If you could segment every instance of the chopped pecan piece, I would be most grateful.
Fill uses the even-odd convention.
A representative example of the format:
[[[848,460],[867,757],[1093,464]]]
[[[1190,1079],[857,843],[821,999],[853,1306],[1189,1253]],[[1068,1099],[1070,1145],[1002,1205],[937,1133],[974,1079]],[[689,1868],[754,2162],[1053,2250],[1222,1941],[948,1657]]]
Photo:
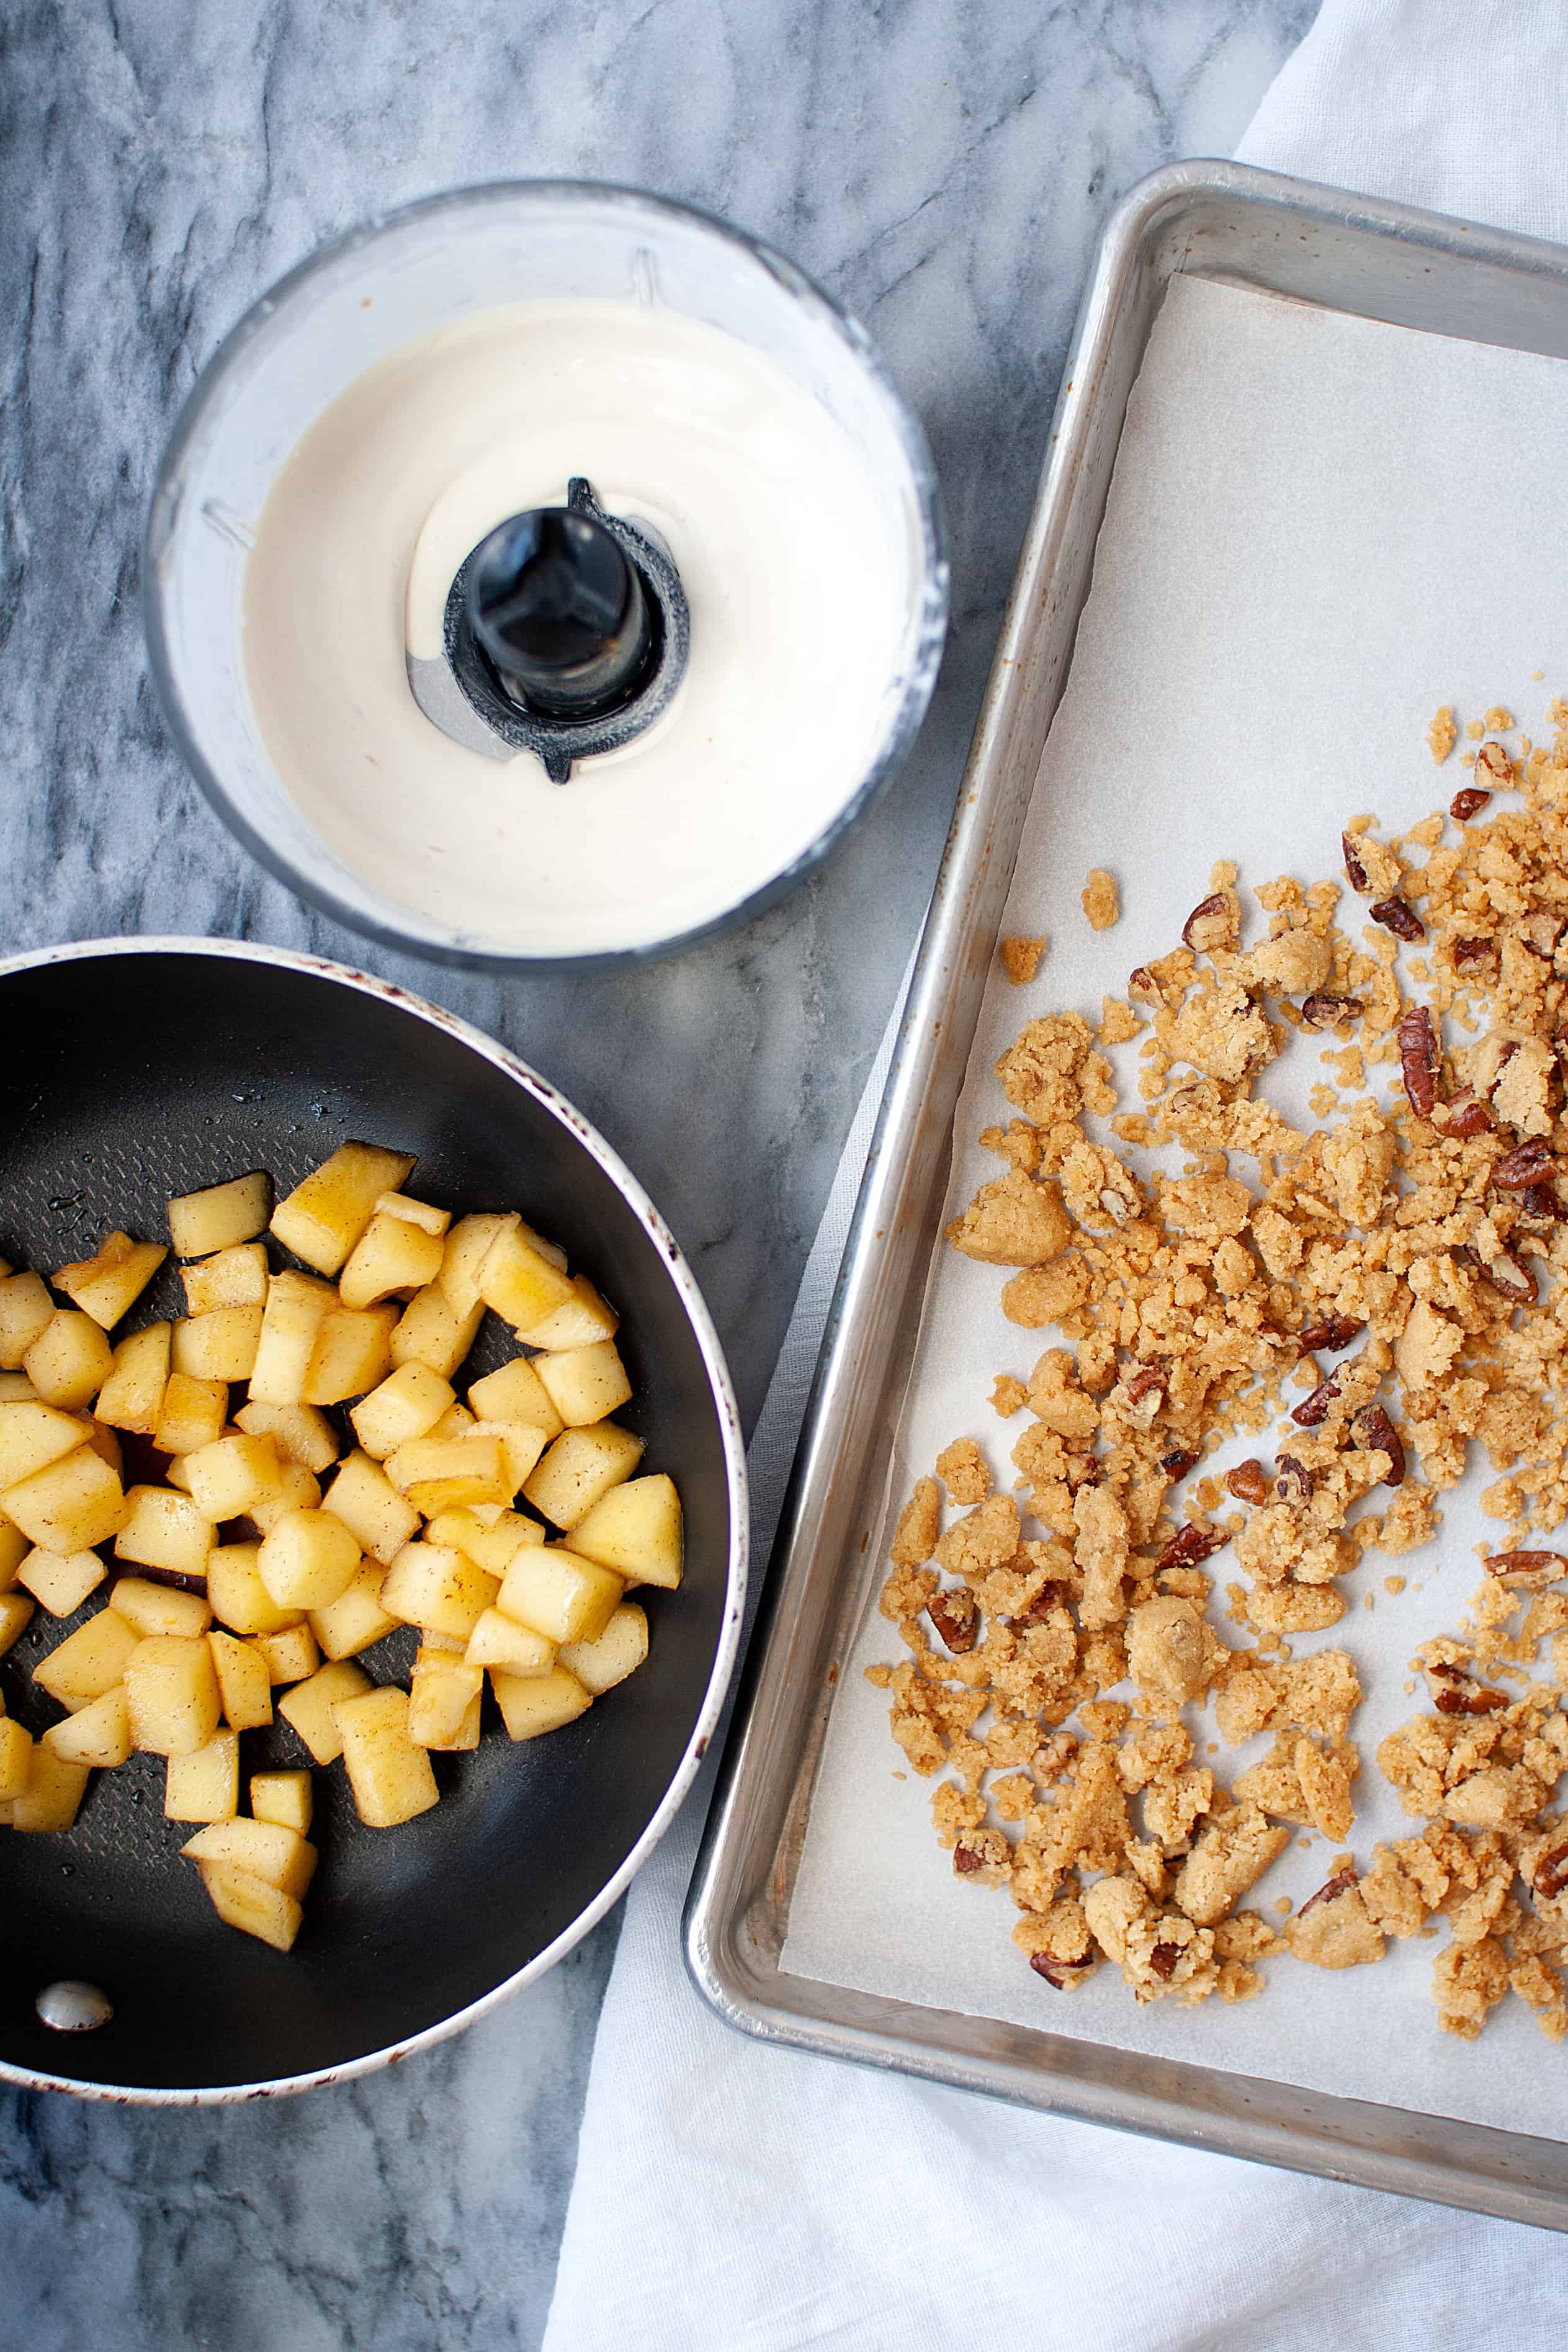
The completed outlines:
[[[1425,930],[1419,918],[1406,901],[1398,897],[1391,897],[1372,904],[1368,910],[1370,919],[1405,941],[1416,941],[1425,937]]]
[[[1060,1582],[1048,1580],[1040,1589],[1024,1610],[1011,1620],[1016,1630],[1026,1630],[1047,1622],[1051,1613],[1061,1601],[1063,1588]]]
[[[1489,804],[1491,795],[1490,791],[1472,786],[1462,789],[1456,793],[1449,806],[1449,815],[1459,823],[1467,823]]]
[[[973,1648],[978,1633],[978,1612],[972,1594],[967,1589],[960,1587],[933,1595],[927,1605],[927,1615],[948,1651],[956,1655],[967,1654]]]
[[[1568,1559],[1549,1550],[1521,1550],[1494,1554],[1484,1563],[1489,1572],[1501,1581],[1534,1590],[1554,1581],[1568,1572]]]
[[[1451,959],[1456,969],[1463,969],[1480,962],[1495,961],[1499,951],[1495,939],[1482,937],[1457,938],[1451,944]]]
[[[1563,1222],[1568,1218],[1568,1212],[1559,1196],[1549,1183],[1529,1185],[1521,1195],[1521,1209],[1526,1216],[1536,1221]]]
[[[1128,980],[1128,994],[1130,998],[1145,1003],[1156,1003],[1161,1001],[1159,989],[1153,974],[1146,966],[1134,967]]]
[[[1175,1568],[1195,1566],[1222,1548],[1228,1539],[1228,1530],[1211,1524],[1191,1523],[1183,1528],[1165,1544],[1155,1561],[1155,1573]]]
[[[1511,1301],[1525,1304],[1534,1303],[1538,1296],[1537,1285],[1531,1272],[1510,1253],[1500,1252],[1490,1261],[1481,1265],[1479,1269],[1483,1281]]]
[[[1489,1182],[1494,1190],[1524,1191],[1551,1178],[1556,1173],[1556,1160],[1549,1146],[1542,1138],[1532,1138],[1500,1157],[1490,1172]]]
[[[1458,1139],[1468,1139],[1492,1129],[1495,1123],[1490,1109],[1469,1088],[1452,1097],[1448,1103],[1436,1106],[1431,1114],[1433,1121],[1443,1134]]]
[[[1509,789],[1512,782],[1512,765],[1505,748],[1498,741],[1486,741],[1479,748],[1476,761],[1476,772],[1488,778],[1490,783],[1497,789]]]
[[[1360,1017],[1364,1007],[1360,998],[1314,992],[1304,998],[1301,1009],[1303,1024],[1312,1029],[1325,1029],[1351,1022]]]
[[[1059,1959],[1045,1952],[1036,1952],[1030,1956],[1030,1969],[1058,1990],[1064,1989],[1065,1980],[1071,1974],[1092,1967],[1093,1955],[1087,1951],[1080,1958],[1069,1960]]]
[[[1411,1108],[1421,1118],[1428,1117],[1434,1106],[1439,1059],[1438,1045],[1429,1012],[1418,1005],[1406,1011],[1397,1023],[1396,1034],[1405,1090]]]
[[[1281,1501],[1303,1505],[1310,1500],[1313,1490],[1312,1474],[1296,1456],[1282,1454],[1277,1458],[1275,1489]]]
[[[1353,889],[1359,894],[1364,894],[1369,887],[1367,874],[1360,856],[1355,836],[1347,833],[1341,835],[1345,873]]]
[[[1354,1415],[1352,1426],[1357,1444],[1368,1452],[1384,1452],[1390,1457],[1390,1467],[1382,1483],[1395,1488],[1402,1484],[1406,1472],[1406,1459],[1404,1445],[1385,1410],[1380,1404],[1373,1403],[1364,1407]]]
[[[1260,1462],[1252,1458],[1238,1465],[1227,1474],[1225,1483],[1229,1493],[1237,1498],[1254,1505],[1263,1505],[1269,1500],[1270,1487],[1268,1477]]]
[[[1509,1703],[1505,1693],[1492,1688],[1461,1688],[1451,1685],[1436,1693],[1435,1705],[1438,1712],[1447,1715],[1483,1716],[1506,1706]]]
[[[1304,1904],[1297,1916],[1303,1917],[1320,1904],[1332,1901],[1358,1883],[1357,1874],[1354,1867],[1348,1867],[1336,1874]]]
[[[1160,1457],[1160,1466],[1169,1480],[1175,1480],[1186,1475],[1197,1462],[1199,1455],[1196,1450],[1176,1445]]]
[[[1322,1382],[1292,1411],[1291,1418],[1302,1428],[1316,1426],[1323,1421],[1339,1392],[1340,1372],[1336,1370]]]
[[[1211,929],[1215,918],[1224,918],[1227,929],[1228,925],[1228,908],[1223,895],[1216,893],[1207,897],[1192,910],[1183,927],[1182,937],[1185,945],[1195,951],[1206,951],[1195,934],[1200,925]]]
[[[1340,1352],[1364,1328],[1362,1321],[1345,1315],[1334,1313],[1302,1328],[1296,1336],[1300,1356],[1322,1352]]]
[[[1154,1946],[1149,1954],[1149,1964],[1154,1972],[1163,1980],[1168,1981],[1173,1974],[1180,1956],[1179,1947],[1171,1944],[1160,1943]]]
[[[1568,1886],[1568,1841],[1552,1850],[1538,1862],[1531,1884],[1534,1892],[1544,1898],[1553,1897]]]
[[[954,1849],[954,1870],[956,1874],[972,1874],[985,1868],[985,1858],[973,1849],[962,1843],[956,1843]]]

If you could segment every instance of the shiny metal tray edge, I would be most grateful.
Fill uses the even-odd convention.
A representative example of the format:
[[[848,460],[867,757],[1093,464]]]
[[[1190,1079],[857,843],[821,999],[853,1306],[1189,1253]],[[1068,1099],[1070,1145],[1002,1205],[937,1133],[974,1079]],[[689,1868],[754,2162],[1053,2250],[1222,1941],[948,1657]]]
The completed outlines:
[[[880,1568],[866,1556],[880,1519],[888,1456],[943,1198],[955,1113],[1030,792],[1065,680],[1126,407],[1165,286],[1177,270],[1240,281],[1311,303],[1433,331],[1568,358],[1568,249],[1223,163],[1170,165],[1132,190],[1107,224],[1065,366],[1042,475],[927,921],[828,1327],[724,1764],[685,1910],[685,1958],[698,1990],[727,2023],[767,2041],[931,2078],[1066,2116],[1543,2226],[1568,2230],[1568,2146],[861,1993],[784,1972],[779,1964],[790,1892],[839,1666]]]

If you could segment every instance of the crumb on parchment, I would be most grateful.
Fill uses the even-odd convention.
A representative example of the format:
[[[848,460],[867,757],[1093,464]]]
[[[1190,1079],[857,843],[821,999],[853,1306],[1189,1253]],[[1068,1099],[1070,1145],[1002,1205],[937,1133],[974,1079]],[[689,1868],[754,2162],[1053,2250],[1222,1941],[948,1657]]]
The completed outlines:
[[[1157,942],[1095,1024],[1068,1010],[1030,1020],[995,1067],[1012,1116],[980,1139],[1005,1164],[946,1230],[955,1248],[998,1275],[1007,1320],[1047,1337],[1031,1373],[998,1372],[988,1396],[1011,1458],[993,1470],[972,1436],[949,1444],[904,1506],[882,1602],[905,1655],[866,1672],[890,1696],[893,1734],[914,1772],[932,1780],[935,1825],[959,1877],[1011,1894],[1019,1956],[1051,1992],[1075,1990],[1108,1962],[1139,2001],[1252,1999],[1270,1959],[1346,1972],[1380,1960],[1391,1942],[1437,1936],[1433,1987],[1441,2029],[1469,2040],[1511,1992],[1552,2042],[1568,2038],[1568,1815],[1557,1809],[1568,1755],[1568,1554],[1545,1543],[1568,1519],[1568,706],[1552,705],[1548,744],[1486,745],[1463,803],[1382,839],[1375,815],[1353,812],[1322,881],[1281,877],[1255,889],[1265,933],[1246,949],[1235,866],[1218,863],[1176,944]],[[1363,1757],[1350,1733],[1363,1695],[1353,1655],[1338,1643],[1291,1654],[1346,1616],[1347,1583],[1375,1558],[1415,1549],[1440,1527],[1440,1499],[1483,1454],[1495,1475],[1481,1500],[1500,1531],[1459,1631],[1423,1643],[1411,1664],[1427,1705]],[[1334,1078],[1303,1134],[1253,1093],[1272,1061],[1325,1031]],[[1238,1905],[1300,1834],[1336,1848],[1313,1885],[1272,1898],[1281,1933]],[[1350,1846],[1364,1770],[1395,1789],[1412,1831],[1358,1859]],[[1145,1032],[1135,1117],[1122,1113],[1105,1050]],[[1096,868],[1082,896],[1095,929],[1118,919],[1115,881]],[[1173,1163],[1149,1175],[1101,1139],[1095,1119],[1122,1145],[1166,1146]],[[1459,732],[1448,705],[1427,730],[1434,760],[1450,756]],[[1207,1706],[1220,1735],[1197,1759],[1186,1710]],[[1516,727],[1500,704],[1464,730],[1472,744]],[[1254,1457],[1216,1474],[1207,1456],[1239,1439]],[[1228,1773],[1223,1754],[1263,1734],[1273,1745]]]
[[[1024,985],[1033,981],[1048,949],[1045,935],[1030,936],[1008,935],[1000,940],[1000,950],[1008,978],[1014,985]]]

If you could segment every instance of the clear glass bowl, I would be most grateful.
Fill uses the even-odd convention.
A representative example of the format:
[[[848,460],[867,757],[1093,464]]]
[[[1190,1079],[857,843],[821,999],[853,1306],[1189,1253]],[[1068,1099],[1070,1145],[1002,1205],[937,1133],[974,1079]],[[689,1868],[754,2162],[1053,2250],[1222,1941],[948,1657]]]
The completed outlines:
[[[526,182],[451,192],[383,215],[320,250],[291,271],[242,319],[204,369],[177,421],[151,502],[143,571],[145,623],[152,673],[172,730],[200,785],[230,828],[281,880],[336,919],[389,944],[462,965],[580,967],[664,952],[753,915],[800,882],[861,817],[909,750],[931,698],[946,630],[948,583],[935,473],[925,438],[864,332],[784,257],[719,220],[644,193],[596,184]],[[250,707],[241,635],[244,569],[271,485],[308,430],[354,379],[408,341],[507,302],[568,297],[651,299],[748,342],[815,395],[860,454],[885,507],[891,540],[903,552],[904,601],[899,656],[884,702],[881,742],[848,798],[808,849],[759,889],[696,931],[594,955],[543,955],[524,941],[459,931],[371,887],[319,837],[277,776]]]

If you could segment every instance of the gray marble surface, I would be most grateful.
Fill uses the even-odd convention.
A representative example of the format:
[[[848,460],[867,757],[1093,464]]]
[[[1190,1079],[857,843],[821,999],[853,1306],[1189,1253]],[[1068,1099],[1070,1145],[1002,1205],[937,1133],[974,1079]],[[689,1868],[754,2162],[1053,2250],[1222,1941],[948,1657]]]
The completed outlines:
[[[224,932],[316,950],[376,969],[463,1012],[553,1076],[607,1132],[661,1201],[708,1291],[748,1414],[758,1407],[848,1120],[930,887],[1041,455],[1054,386],[1095,231],[1114,195],[1162,160],[1229,150],[1274,69],[1312,17],[1312,0],[267,0],[249,9],[214,0],[12,0],[0,32],[0,536],[1,949],[131,931]],[[145,673],[137,604],[137,539],[157,451],[194,373],[239,311],[305,249],[375,207],[464,181],[540,173],[623,178],[708,205],[781,245],[869,323],[927,425],[944,482],[954,555],[955,625],[932,719],[906,772],[857,837],[811,886],[743,933],[632,978],[499,983],[397,960],[308,915],[225,837],[169,745]],[[559,1970],[462,2039],[387,2074],[300,2101],[204,2113],[147,2114],[0,2095],[0,2340],[41,2352],[481,2348],[538,2344],[547,2307],[597,2005],[613,1950],[612,1920]],[[689,1101],[700,1073],[708,1122],[694,1135]]]

